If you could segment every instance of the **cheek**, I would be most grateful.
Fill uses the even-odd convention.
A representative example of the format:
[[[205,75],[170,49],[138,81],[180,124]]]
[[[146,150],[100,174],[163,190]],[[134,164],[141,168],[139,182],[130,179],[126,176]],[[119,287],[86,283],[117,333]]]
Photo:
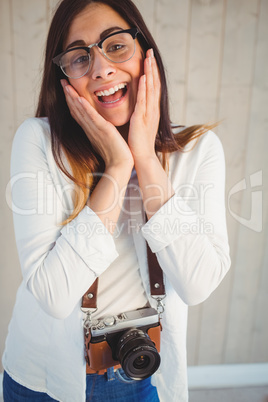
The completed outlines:
[[[142,75],[144,74],[144,61],[145,59],[143,54],[141,50],[140,50],[135,58],[135,67],[137,75],[141,76]]]
[[[133,90],[135,93],[135,95],[137,95],[140,77],[144,74],[144,59],[141,53],[133,60],[134,63],[132,69],[132,76]]]
[[[137,96],[138,91],[139,83],[140,76],[137,76],[134,80],[133,78],[133,83],[132,88],[135,102],[136,102]]]

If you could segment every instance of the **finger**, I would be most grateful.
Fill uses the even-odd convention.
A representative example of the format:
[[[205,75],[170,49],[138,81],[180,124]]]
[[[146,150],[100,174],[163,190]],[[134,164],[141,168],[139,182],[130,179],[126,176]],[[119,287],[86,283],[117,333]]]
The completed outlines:
[[[80,96],[74,97],[70,94],[70,90],[69,88],[65,88],[64,90],[66,102],[70,112],[71,116],[80,124],[79,117],[79,106],[81,109],[81,105],[77,104],[79,103],[77,102]]]
[[[75,89],[65,80],[61,80],[61,82],[64,92],[66,96],[68,95],[70,99],[74,99],[79,97],[79,95]]]
[[[80,115],[84,121],[93,126],[99,130],[103,130],[104,126],[109,123],[94,109],[94,108],[86,99],[82,97],[78,97],[75,101],[76,104]]]
[[[140,78],[139,83],[137,97],[135,109],[135,112],[138,114],[145,114],[146,110],[146,75],[142,75]]]
[[[65,95],[66,101],[72,116],[84,129],[87,116],[85,112],[85,105],[87,102],[85,98],[83,102],[82,99],[74,88],[65,80],[61,80],[61,84],[62,84]],[[90,117],[90,114],[91,110],[90,109],[88,113]],[[93,108],[92,109],[95,111]]]
[[[61,83],[62,87],[64,92],[67,103],[69,107],[70,108],[73,104],[74,99],[80,96],[78,94],[75,90],[68,82],[67,80],[63,80],[62,78]]]
[[[150,48],[147,52],[147,56],[145,60],[145,64],[144,68],[146,76],[146,112],[150,114],[154,112],[153,111],[155,107],[155,89],[154,85],[153,64],[153,52]]]
[[[61,79],[60,82],[63,88],[69,84],[67,80],[65,79]]]
[[[73,113],[74,112],[75,112],[77,117],[84,118],[82,119],[89,117],[89,120],[104,121],[105,121],[102,117],[85,98],[81,97],[75,89],[67,82],[67,86],[64,82],[63,86],[66,98],[69,108],[71,108]]]
[[[156,60],[156,59],[153,55],[152,60],[152,71],[153,75],[154,87],[157,92],[160,92],[161,88],[161,83],[159,69]]]
[[[145,60],[145,66],[146,82],[147,96],[150,94],[147,92],[152,92],[154,88],[153,83],[152,64],[152,58],[151,56],[152,52],[150,52],[151,48],[147,53],[147,56]]]

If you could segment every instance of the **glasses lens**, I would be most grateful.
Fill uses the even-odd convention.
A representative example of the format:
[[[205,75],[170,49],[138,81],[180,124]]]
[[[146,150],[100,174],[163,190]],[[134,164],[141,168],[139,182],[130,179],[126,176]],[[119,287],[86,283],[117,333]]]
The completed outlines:
[[[63,70],[66,75],[71,78],[77,78],[81,77],[85,74],[87,73],[89,66],[89,55],[86,50],[82,49],[74,49],[69,51],[63,55],[60,61],[62,70]]]
[[[104,40],[102,44],[102,48],[105,55],[108,59],[112,61],[117,63],[124,62],[130,59],[134,55],[135,51],[135,42],[131,34],[127,33],[120,33],[113,35]]]

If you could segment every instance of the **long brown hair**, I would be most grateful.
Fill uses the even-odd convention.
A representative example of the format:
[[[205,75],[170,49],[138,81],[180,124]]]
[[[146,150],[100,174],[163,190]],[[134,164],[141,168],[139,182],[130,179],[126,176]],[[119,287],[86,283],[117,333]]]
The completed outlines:
[[[132,27],[137,27],[140,33],[137,38],[144,52],[152,47],[159,69],[161,80],[160,121],[155,144],[156,153],[161,153],[161,158],[164,169],[167,165],[168,153],[178,150],[182,150],[188,142],[200,136],[213,126],[197,125],[183,129],[176,135],[172,133],[169,111],[168,91],[164,68],[159,50],[140,13],[137,8],[131,0],[63,0],[58,6],[51,23],[47,40],[45,57],[43,78],[36,115],[38,117],[48,117],[51,131],[52,147],[53,156],[58,166],[76,185],[74,205],[74,211],[64,223],[72,220],[81,210],[85,205],[90,192],[96,184],[96,177],[100,177],[100,173],[104,171],[104,161],[94,150],[87,136],[75,120],[71,117],[60,82],[61,78],[66,78],[60,69],[52,63],[52,58],[63,51],[63,46],[73,19],[90,4],[95,3],[106,4],[112,8]],[[63,154],[66,154],[72,173],[68,170],[63,161]]]

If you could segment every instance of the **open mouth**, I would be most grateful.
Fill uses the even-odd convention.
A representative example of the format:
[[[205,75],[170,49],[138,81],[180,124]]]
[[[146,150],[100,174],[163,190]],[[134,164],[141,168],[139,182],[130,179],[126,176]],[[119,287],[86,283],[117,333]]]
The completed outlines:
[[[106,103],[110,104],[115,103],[119,101],[126,95],[127,89],[127,84],[125,83],[121,83],[108,90],[100,91],[99,91],[95,93],[98,98],[99,102]]]

